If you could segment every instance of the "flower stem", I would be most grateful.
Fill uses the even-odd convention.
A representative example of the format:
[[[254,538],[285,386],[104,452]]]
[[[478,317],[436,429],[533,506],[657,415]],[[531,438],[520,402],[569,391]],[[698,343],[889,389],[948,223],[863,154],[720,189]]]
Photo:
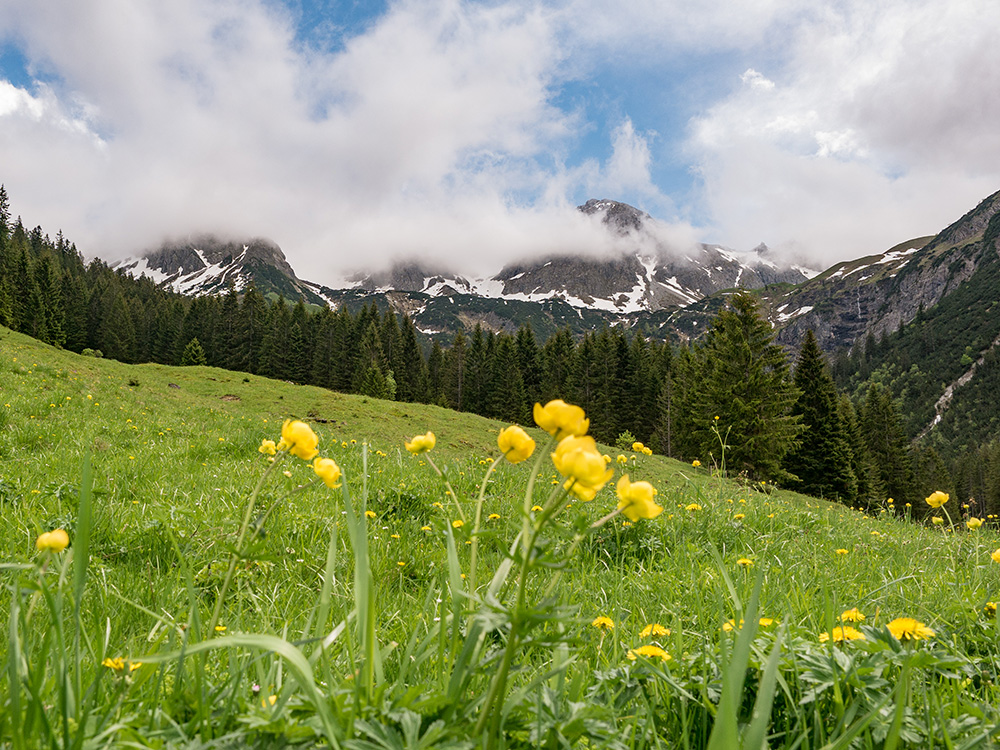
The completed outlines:
[[[488,482],[492,474],[504,457],[500,455],[494,460],[488,469],[483,479],[477,500],[471,544],[470,559],[469,587],[470,599],[470,615],[472,608],[476,589],[477,573],[478,540],[481,523],[481,514]]]

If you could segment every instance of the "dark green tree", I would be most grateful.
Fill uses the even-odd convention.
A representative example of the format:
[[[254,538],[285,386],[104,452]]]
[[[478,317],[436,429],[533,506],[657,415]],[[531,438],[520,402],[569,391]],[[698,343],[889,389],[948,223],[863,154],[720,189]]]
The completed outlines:
[[[188,342],[183,351],[180,361],[180,366],[188,366],[207,365],[207,360],[204,350],[196,337]]]
[[[800,416],[804,429],[796,446],[785,455],[784,468],[798,479],[790,482],[790,487],[803,493],[820,497],[835,498],[852,505],[857,496],[857,480],[852,468],[852,455],[839,410],[836,388],[814,334],[810,328],[803,342],[794,372],[794,384],[800,393],[790,413]]]
[[[896,501],[915,502],[914,474],[908,441],[904,431],[901,415],[888,390],[879,384],[872,384],[859,411],[859,426],[875,466],[880,485],[885,493]]]

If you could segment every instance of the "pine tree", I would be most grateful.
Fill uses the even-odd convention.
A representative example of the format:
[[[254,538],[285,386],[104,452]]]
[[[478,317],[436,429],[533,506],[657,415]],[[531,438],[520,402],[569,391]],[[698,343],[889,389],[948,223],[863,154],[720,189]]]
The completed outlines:
[[[785,469],[798,478],[789,485],[804,494],[839,499],[850,504],[857,498],[857,480],[852,469],[852,456],[838,407],[838,398],[834,384],[814,334],[810,328],[803,342],[794,373],[794,384],[800,393],[790,413],[801,416],[801,423],[804,427],[799,444],[786,454],[784,462]]]
[[[194,366],[207,364],[206,356],[204,350],[196,337],[190,340],[185,347],[180,360],[180,366]]]
[[[880,481],[877,470],[858,424],[856,412],[852,403],[845,394],[838,399],[838,409],[851,452],[851,468],[857,480],[857,503],[863,507],[868,507],[883,500],[885,493]]]
[[[428,378],[427,364],[425,361],[416,336],[416,327],[408,316],[404,315],[401,322],[401,338],[399,363],[393,368],[398,385],[397,400],[411,402],[423,402],[427,400]]]
[[[569,398],[568,382],[574,360],[576,345],[568,328],[562,328],[547,339],[541,350],[542,369],[541,396],[540,400],[543,404],[554,399],[561,399],[565,400]]]
[[[515,343],[517,355],[517,365],[521,373],[527,404],[533,404],[542,400],[541,391],[542,371],[541,354],[532,328],[529,323],[520,328],[516,334]]]
[[[507,335],[500,335],[498,339],[492,360],[487,396],[489,416],[514,423],[526,424],[528,420],[528,405],[521,373],[518,363],[517,349],[512,338]]]
[[[699,351],[701,386],[695,397],[692,418],[695,442],[705,456],[711,455],[721,462],[723,450],[714,429],[719,429],[726,443],[725,466],[728,471],[745,474],[752,479],[783,480],[787,477],[781,465],[786,453],[794,446],[801,429],[799,417],[789,412],[798,395],[789,377],[787,355],[774,341],[771,326],[760,316],[754,296],[740,291],[731,298],[729,307],[720,312],[707,335],[705,344]]]
[[[427,389],[426,402],[443,406],[448,406],[448,400],[446,394],[446,359],[444,351],[439,342],[434,339],[427,364]]]
[[[386,378],[389,369],[386,362],[380,338],[378,318],[371,320],[358,348],[357,367],[352,385],[352,392],[360,394],[380,398],[389,398],[388,385]]]

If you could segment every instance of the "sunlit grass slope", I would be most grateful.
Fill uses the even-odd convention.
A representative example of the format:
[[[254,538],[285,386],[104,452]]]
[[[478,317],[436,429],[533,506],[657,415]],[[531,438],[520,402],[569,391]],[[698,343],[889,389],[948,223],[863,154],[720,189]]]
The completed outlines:
[[[950,721],[956,738],[996,731],[997,623],[986,605],[1000,597],[1000,566],[990,558],[1000,539],[989,524],[970,532],[956,506],[942,527],[924,528],[904,520],[905,508],[869,516],[826,501],[716,478],[709,469],[605,446],[615,470],[654,484],[663,514],[631,525],[619,517],[586,536],[562,571],[557,597],[571,608],[557,627],[575,661],[561,667],[571,679],[560,700],[605,705],[592,728],[630,726],[634,745],[706,746],[719,696],[727,642],[760,575],[760,623],[750,664],[760,666],[779,633],[784,646],[772,746],[822,747],[872,708],[861,746],[880,747],[887,734],[919,742]],[[205,367],[134,366],[67,353],[0,328],[0,552],[8,585],[17,566],[32,566],[38,533],[62,527],[74,538],[82,462],[89,453],[94,469],[94,527],[83,622],[95,674],[107,655],[139,658],[162,647],[168,629],[188,627],[194,601],[210,609],[228,563],[250,491],[269,464],[258,449],[263,439],[278,439],[285,418],[303,419],[319,434],[321,453],[337,460],[353,493],[367,488],[372,576],[377,588],[379,643],[406,644],[447,618],[448,533],[454,534],[458,560],[466,564],[471,524],[459,525],[457,505],[425,459],[405,452],[403,441],[431,429],[438,437],[432,457],[451,483],[466,518],[470,518],[485,467],[497,456],[496,437],[504,424],[431,406],[380,401]],[[339,492],[310,484],[316,477],[306,462],[292,461],[262,497],[261,510],[288,495],[261,520],[258,545],[238,567],[233,596],[224,602],[219,633],[298,634],[306,628],[327,569],[330,534],[340,527],[330,627],[348,616],[353,605],[350,550]],[[204,668],[231,702],[216,720],[230,732],[266,731],[288,740],[293,723],[289,715],[262,717],[253,686],[266,676],[270,693],[282,685],[280,673],[248,669],[239,679],[230,661],[209,661]],[[485,493],[480,553],[483,570],[496,570],[518,531],[527,466],[501,464]],[[193,710],[165,681],[140,676],[114,696],[122,726],[181,726]],[[903,642],[934,656],[923,667],[934,671],[896,725],[893,674],[901,673],[900,645],[883,626],[900,617],[914,618],[936,633],[930,643]],[[884,653],[873,669],[885,682],[837,686],[841,710],[853,691],[861,707],[845,717],[825,707],[835,682],[813,662],[829,656],[847,680],[860,659]],[[614,480],[591,503],[568,502],[563,533],[548,543],[569,548],[574,532],[615,509]],[[406,709],[434,717],[439,703],[415,699],[448,680],[430,658],[406,672],[413,687]],[[865,614],[866,642],[843,644],[843,660],[818,639],[850,607]],[[633,649],[654,642],[671,660],[644,673]],[[515,684],[554,657],[541,646],[529,651]],[[540,503],[558,479],[548,462],[535,489]],[[399,674],[402,648],[384,650],[385,673]],[[670,677],[655,689],[640,688],[659,673]],[[669,630],[667,634],[640,635],[652,623]],[[0,613],[7,622],[10,602],[2,602]],[[547,436],[531,427],[540,447]]]

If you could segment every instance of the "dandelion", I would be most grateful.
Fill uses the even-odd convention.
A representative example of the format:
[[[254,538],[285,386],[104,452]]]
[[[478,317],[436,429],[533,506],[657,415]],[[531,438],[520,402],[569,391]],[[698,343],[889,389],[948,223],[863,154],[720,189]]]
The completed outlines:
[[[738,514],[734,514],[733,519],[736,520],[741,520],[745,519],[745,514],[743,513],[736,513]]]
[[[581,407],[568,404],[560,399],[556,399],[547,403],[543,408],[539,402],[534,405],[533,416],[536,423],[540,428],[559,439],[569,436],[582,436],[586,434],[589,428],[589,421]]]
[[[929,506],[936,509],[941,507],[950,500],[948,494],[940,491],[936,491],[926,498],[925,501]]]
[[[216,633],[225,633],[227,630],[227,626],[223,625],[216,625],[214,629]]]
[[[374,511],[370,510],[366,510],[365,512],[365,516],[370,519],[374,519],[376,517],[376,513]]]
[[[403,561],[400,561],[396,563],[399,567],[403,567],[407,564]]]
[[[616,489],[619,500],[617,508],[633,523],[641,518],[651,519],[657,517],[664,509],[659,505],[653,499],[658,492],[648,481],[631,482],[627,474],[619,479]]]
[[[56,553],[63,551],[69,545],[69,538],[67,532],[62,529],[58,529],[51,531],[42,533],[36,540],[36,548],[40,551],[46,551]]]
[[[967,520],[966,525],[968,529],[973,530],[979,529],[982,525],[983,519],[975,517],[972,517]]]
[[[591,625],[601,631],[606,632],[613,630],[615,626],[613,620],[606,616],[598,616],[592,621]]]
[[[429,431],[422,435],[413,436],[412,440],[404,443],[406,450],[414,455],[422,454],[428,452],[434,448],[436,444],[436,438],[433,432]]]
[[[692,503],[688,505],[683,508],[688,511],[698,511],[702,509],[701,506],[695,503]]]
[[[827,642],[832,639],[835,642],[841,642],[855,640],[866,640],[866,636],[861,632],[850,626],[839,626],[833,628],[830,633],[824,632],[819,635],[819,642]]]
[[[496,513],[492,513],[487,516],[487,521],[495,521],[500,520],[501,516]]]
[[[933,525],[941,525],[944,523],[944,519],[939,516],[935,516],[931,518],[931,520]]]
[[[897,640],[902,641],[918,640],[930,638],[936,635],[934,631],[915,619],[904,617],[893,620],[886,626],[890,632]]]
[[[451,522],[452,527],[455,529],[459,529],[464,526],[464,522],[460,519],[456,519]]]
[[[101,665],[112,670],[118,674],[128,674],[136,670],[143,665],[141,662],[126,662],[120,657],[107,657],[101,661]]]
[[[664,650],[657,646],[649,644],[641,646],[635,649],[630,649],[626,655],[629,660],[635,661],[640,656],[651,658],[658,658],[664,661],[669,661],[672,657]]]
[[[643,638],[666,636],[670,636],[670,630],[657,623],[653,623],[646,626],[640,633],[640,637]]]
[[[984,613],[990,617],[995,617],[997,610],[997,603],[990,601],[984,605],[983,609]]]
[[[274,440],[264,439],[258,449],[260,453],[270,456],[276,455],[277,447]],[[163,435],[161,431],[160,435]]]
[[[341,486],[340,480],[342,475],[339,467],[333,459],[325,458],[316,458],[312,466],[315,472],[329,488],[335,489]]]
[[[536,504],[531,507],[531,512],[540,512],[544,510],[542,507]]]
[[[849,554],[849,550],[848,550],[844,548],[839,548],[834,551],[838,555],[845,555]]]
[[[498,436],[498,446],[505,457],[510,463],[515,464],[522,462],[531,456],[536,446],[535,442],[520,426],[509,426],[500,432]]]
[[[746,568],[752,567],[754,563],[751,559],[747,558],[741,558],[737,560],[737,564],[741,567]]]
[[[696,459],[692,461],[692,467],[697,468],[701,466],[701,462]]]
[[[281,433],[282,437],[278,447],[286,449],[289,453],[306,461],[312,460],[318,453],[318,438],[314,431],[304,422],[297,420],[286,420],[283,424]]]
[[[420,529],[421,531],[428,532],[432,531],[432,527],[424,525]]]
[[[857,623],[866,619],[864,614],[861,613],[857,607],[856,607],[843,611],[838,619],[842,622],[850,622]]]

